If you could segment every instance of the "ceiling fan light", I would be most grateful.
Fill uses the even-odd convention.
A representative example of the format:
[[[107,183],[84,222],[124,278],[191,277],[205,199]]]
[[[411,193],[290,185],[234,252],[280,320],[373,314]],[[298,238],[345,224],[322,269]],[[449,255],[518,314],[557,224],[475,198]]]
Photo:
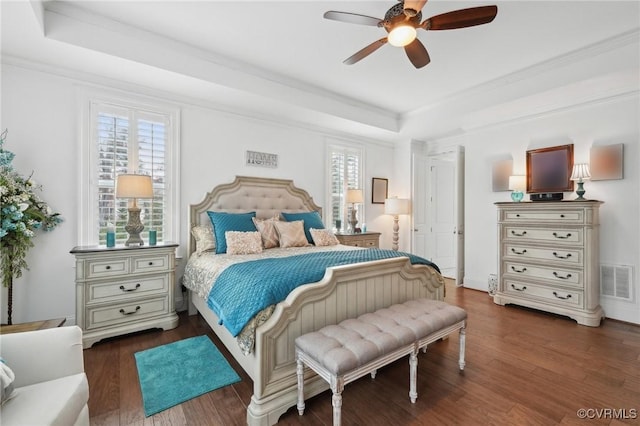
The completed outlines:
[[[388,42],[392,45],[398,47],[403,47],[409,44],[415,40],[417,36],[416,28],[410,25],[398,25],[389,32],[388,38]]]

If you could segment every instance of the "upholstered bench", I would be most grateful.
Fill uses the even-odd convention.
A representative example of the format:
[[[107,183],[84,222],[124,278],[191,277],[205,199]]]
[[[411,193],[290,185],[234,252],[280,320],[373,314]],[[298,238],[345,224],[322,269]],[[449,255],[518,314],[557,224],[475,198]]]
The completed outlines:
[[[332,391],[333,425],[340,425],[341,419],[342,392],[345,385],[367,374],[375,379],[377,369],[409,354],[410,374],[410,385],[409,396],[412,403],[416,402],[417,354],[421,348],[425,350],[428,344],[445,337],[456,330],[460,330],[459,335],[459,368],[464,369],[466,313],[463,309],[443,302],[427,299],[418,299],[395,305],[366,314],[354,319],[348,319],[341,322],[301,336],[296,339],[296,349],[298,388],[298,402],[297,407],[300,415],[304,414],[304,368],[305,364],[330,384]]]

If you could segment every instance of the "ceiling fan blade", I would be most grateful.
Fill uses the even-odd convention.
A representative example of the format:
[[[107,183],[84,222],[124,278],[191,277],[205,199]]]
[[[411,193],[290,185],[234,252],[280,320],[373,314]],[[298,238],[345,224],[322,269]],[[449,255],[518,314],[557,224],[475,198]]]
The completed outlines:
[[[363,15],[353,13],[336,11],[326,11],[323,18],[327,19],[356,24],[373,26],[377,26],[381,25],[382,21],[381,19]]]
[[[425,4],[426,4],[427,0],[405,0],[404,3],[404,8],[405,14],[406,14],[411,17],[415,16],[421,11]]]
[[[387,43],[387,38],[385,37],[374,42],[357,52],[355,54],[343,61],[344,64],[350,65],[354,64],[372,53]]]
[[[405,47],[405,51],[408,57],[412,63],[416,68],[421,68],[425,66],[430,62],[430,58],[428,53],[425,47],[420,40],[416,38],[416,39]]]
[[[468,27],[485,24],[493,21],[497,13],[497,6],[493,5],[458,10],[431,17],[424,21],[420,26],[427,30],[443,30],[463,28]]]

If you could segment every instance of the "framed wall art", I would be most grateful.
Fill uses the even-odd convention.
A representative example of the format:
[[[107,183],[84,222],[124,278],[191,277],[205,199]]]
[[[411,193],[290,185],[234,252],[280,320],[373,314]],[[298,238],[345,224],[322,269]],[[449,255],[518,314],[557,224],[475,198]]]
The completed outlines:
[[[382,178],[377,178],[373,177],[372,180],[372,204],[384,204],[385,200],[388,196],[388,179]]]
[[[590,166],[591,180],[612,180],[623,179],[623,164],[624,160],[623,155],[623,150],[624,144],[620,143],[620,144],[601,146],[592,146],[590,153]]]

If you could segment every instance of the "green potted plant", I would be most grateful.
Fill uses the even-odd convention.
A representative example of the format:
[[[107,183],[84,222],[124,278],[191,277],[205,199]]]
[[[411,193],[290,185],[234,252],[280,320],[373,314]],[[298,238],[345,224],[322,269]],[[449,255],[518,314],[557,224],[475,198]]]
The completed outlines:
[[[33,240],[38,230],[50,231],[62,222],[59,213],[55,213],[35,192],[42,189],[31,177],[25,178],[13,169],[12,162],[15,155],[11,152],[4,149],[7,129],[0,136],[0,257],[2,285],[8,288],[8,324],[12,325],[13,279],[21,277],[23,270],[29,269],[25,259],[29,249],[34,246]]]

